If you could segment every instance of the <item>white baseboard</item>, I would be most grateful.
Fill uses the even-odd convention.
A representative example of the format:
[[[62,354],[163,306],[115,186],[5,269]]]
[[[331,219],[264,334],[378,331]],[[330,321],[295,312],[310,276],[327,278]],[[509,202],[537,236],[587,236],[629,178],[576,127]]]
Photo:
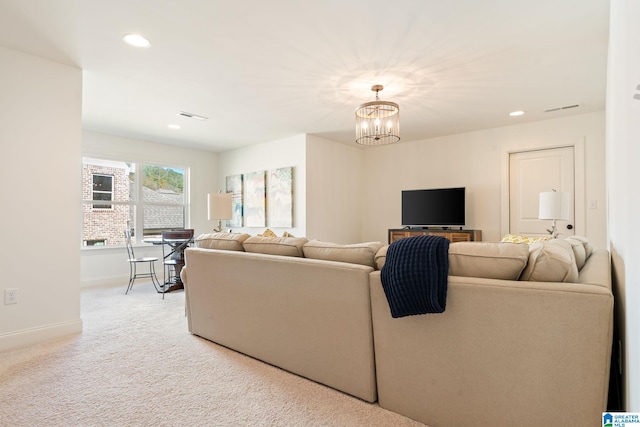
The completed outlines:
[[[33,344],[74,334],[81,333],[83,329],[82,319],[71,321],[37,327],[8,333],[0,335],[0,351],[14,349],[28,345]]]
[[[114,276],[104,277],[92,279],[86,279],[81,281],[81,288],[94,287],[111,287],[122,286],[123,290],[126,290],[127,284],[128,286],[129,276]]]

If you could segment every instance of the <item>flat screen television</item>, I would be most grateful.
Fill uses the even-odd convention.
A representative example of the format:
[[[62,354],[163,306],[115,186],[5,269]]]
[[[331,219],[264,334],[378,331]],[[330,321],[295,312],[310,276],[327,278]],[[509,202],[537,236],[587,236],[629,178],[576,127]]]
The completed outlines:
[[[440,227],[457,226],[465,226],[465,212],[466,190],[463,186],[456,188],[405,190],[402,191],[402,225],[410,227],[425,227],[436,226]]]

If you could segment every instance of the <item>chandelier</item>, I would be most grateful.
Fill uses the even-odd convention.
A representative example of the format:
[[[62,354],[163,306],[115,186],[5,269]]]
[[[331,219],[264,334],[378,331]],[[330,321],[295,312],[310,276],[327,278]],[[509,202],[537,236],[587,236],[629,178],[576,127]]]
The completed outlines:
[[[363,145],[381,145],[394,143],[400,141],[399,130],[399,107],[396,103],[385,101],[380,101],[378,94],[383,90],[383,85],[375,85],[370,89],[376,92],[376,100],[371,102],[364,103],[355,111],[356,119],[356,143]]]

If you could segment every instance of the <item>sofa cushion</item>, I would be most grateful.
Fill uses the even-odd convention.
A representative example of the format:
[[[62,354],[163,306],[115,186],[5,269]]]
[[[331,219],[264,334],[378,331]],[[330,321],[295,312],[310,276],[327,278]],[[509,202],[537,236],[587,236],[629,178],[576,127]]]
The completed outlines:
[[[308,241],[306,238],[284,237],[274,237],[252,236],[245,240],[243,244],[244,250],[248,252],[297,257],[303,257],[303,245]]]
[[[210,249],[215,249],[235,251],[243,251],[243,243],[249,236],[248,234],[238,233],[210,233],[208,234],[202,234],[195,239],[195,243],[196,247]]]
[[[471,242],[457,242],[449,244],[449,275],[456,276],[476,277],[509,280],[517,280],[525,267],[529,256],[529,245],[522,243]]]
[[[546,242],[536,242],[530,246],[529,259],[527,264],[519,280],[545,282],[576,282],[578,278],[578,270],[573,249],[570,243],[561,239],[556,239]]]
[[[540,241],[548,241],[552,239],[552,235],[538,236],[525,236],[517,235],[507,234],[502,238],[501,242],[516,243],[522,243],[531,244]]]
[[[375,265],[376,263],[376,268],[377,270],[381,270],[384,265],[386,261],[386,257],[389,246],[390,245],[384,245],[377,251],[374,257]]]
[[[316,240],[312,240],[304,245],[304,256],[308,258],[336,261],[370,266],[375,268],[376,264],[374,260],[374,256],[383,245],[381,242],[369,242],[353,244],[339,244],[327,242],[323,242]]]

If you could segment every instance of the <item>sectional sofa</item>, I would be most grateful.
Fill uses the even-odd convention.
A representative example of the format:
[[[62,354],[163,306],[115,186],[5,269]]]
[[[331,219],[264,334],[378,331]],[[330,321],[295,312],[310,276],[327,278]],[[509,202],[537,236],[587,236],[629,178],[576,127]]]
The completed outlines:
[[[538,426],[543,425],[598,426],[606,408],[613,324],[613,302],[608,251],[592,249],[586,239],[576,238],[529,244],[474,242],[452,243],[449,248],[449,271],[446,309],[443,313],[392,318],[380,278],[388,247],[376,242],[342,245],[299,238],[270,238],[238,234],[218,233],[197,237],[197,247],[186,250],[186,267],[183,271],[189,330],[194,334],[325,385],[432,426]]]

